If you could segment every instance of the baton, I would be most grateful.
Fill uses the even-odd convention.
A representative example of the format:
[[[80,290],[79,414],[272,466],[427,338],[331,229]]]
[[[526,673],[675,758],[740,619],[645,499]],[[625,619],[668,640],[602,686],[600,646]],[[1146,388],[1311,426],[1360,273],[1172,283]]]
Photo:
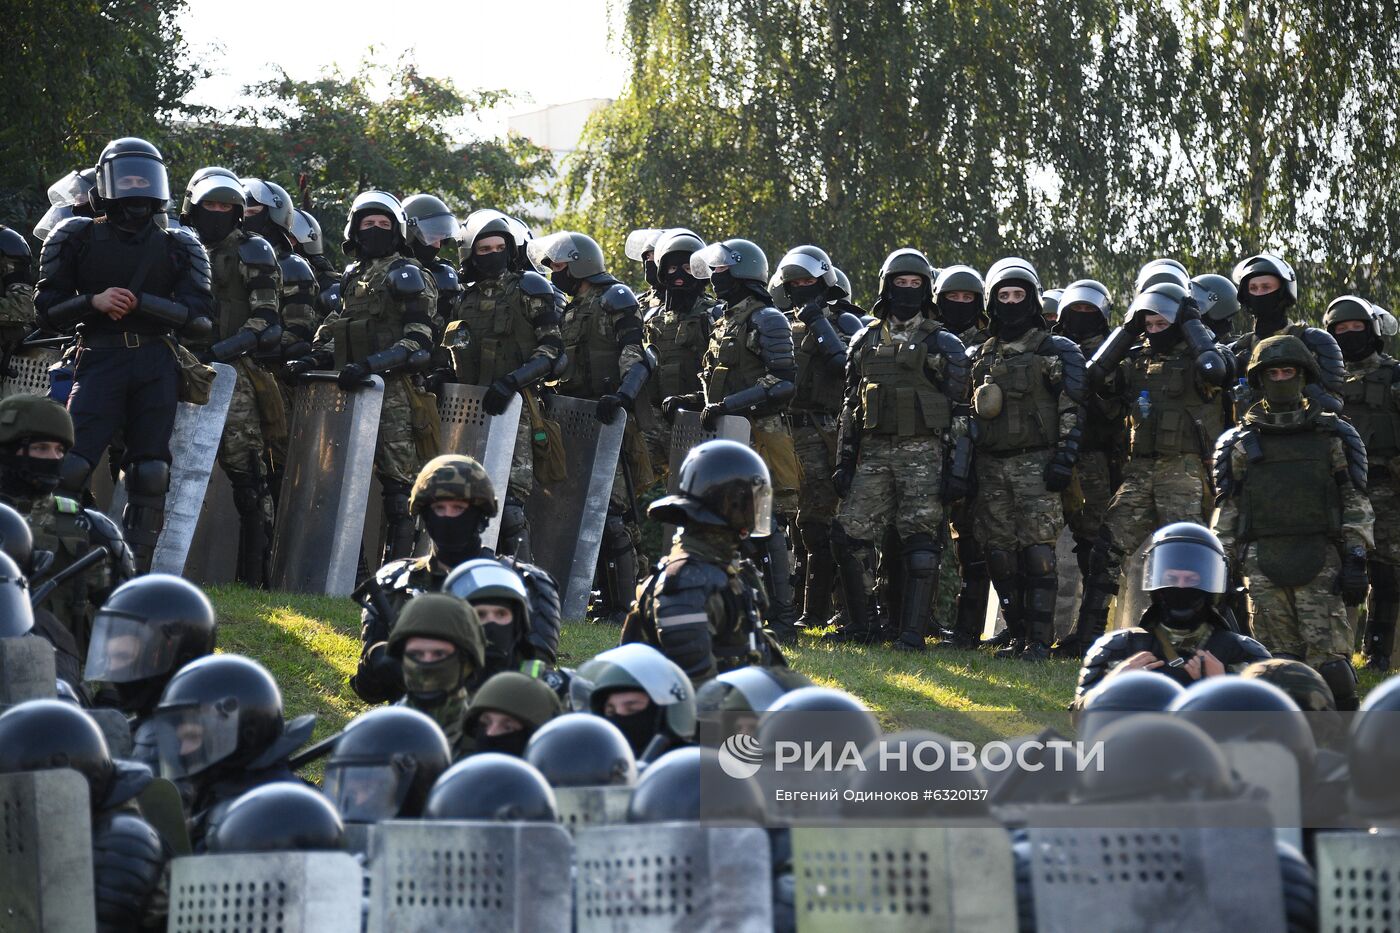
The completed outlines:
[[[339,371],[310,371],[296,376],[297,382],[339,382]],[[368,377],[356,384],[357,387],[371,387],[373,383],[372,378]]]
[[[289,767],[293,770],[298,770],[303,767],[327,756],[332,753],[343,732],[338,732],[312,745],[292,756],[288,760]]]
[[[37,607],[59,587],[109,556],[109,549],[105,546],[98,546],[89,551],[71,564],[51,577],[35,590],[31,596],[31,606]]]

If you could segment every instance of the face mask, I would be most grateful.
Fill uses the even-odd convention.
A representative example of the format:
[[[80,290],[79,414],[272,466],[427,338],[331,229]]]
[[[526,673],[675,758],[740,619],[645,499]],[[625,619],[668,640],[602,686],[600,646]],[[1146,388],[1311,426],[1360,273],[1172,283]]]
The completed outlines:
[[[1200,590],[1191,588],[1171,588],[1153,592],[1160,609],[1164,623],[1171,628],[1179,630],[1191,630],[1201,624],[1200,616],[1206,608],[1208,601],[1208,595]]]
[[[1102,315],[1097,312],[1076,312],[1066,312],[1061,319],[1066,334],[1077,342],[1087,339],[1103,332],[1107,328]]]
[[[1365,359],[1376,352],[1374,336],[1368,331],[1352,331],[1334,335],[1345,360],[1352,362],[1357,362]]]
[[[711,282],[717,296],[724,300],[736,303],[746,297],[746,290],[742,283],[734,277],[730,270],[727,269],[712,273]]]
[[[652,288],[659,288],[658,266],[654,260],[644,260],[643,264],[644,268],[644,278],[647,284]]]
[[[396,247],[397,234],[393,230],[379,227],[371,227],[357,232],[357,252],[359,256],[369,259],[379,258],[390,255]]]
[[[1165,353],[1174,347],[1180,340],[1180,327],[1174,323],[1160,332],[1146,334],[1149,344],[1154,353]]]
[[[119,699],[121,709],[126,712],[149,715],[158,704],[164,688],[164,678],[157,677],[126,683],[112,684]]]
[[[406,656],[402,659],[403,678],[406,691],[422,701],[430,703],[445,696],[461,687],[465,679],[464,666],[460,657],[455,654],[434,662],[422,663]]]
[[[426,530],[433,543],[435,554],[445,563],[453,566],[477,556],[481,549],[480,536],[483,525],[479,512],[475,509],[469,509],[454,518],[436,515],[430,507],[423,512],[422,519]]]
[[[474,255],[472,262],[479,278],[489,280],[497,279],[507,268],[509,257],[505,251]]]
[[[787,291],[793,302],[794,307],[801,308],[822,295],[826,286],[819,281],[810,285],[800,286],[788,286]]]
[[[246,231],[267,238],[271,238],[274,227],[269,211],[265,208],[264,210],[248,215],[244,218],[243,227]],[[363,244],[365,231],[360,231],[360,238]]]
[[[127,232],[139,232],[151,222],[153,214],[153,207],[147,199],[125,199],[112,202],[107,213],[110,220],[119,228]]]
[[[1300,403],[1302,395],[1302,379],[1300,375],[1287,380],[1270,380],[1266,374],[1263,382],[1264,398],[1271,407],[1293,407]]]
[[[637,712],[623,716],[606,716],[623,733],[636,756],[640,757],[657,732],[659,707],[650,705]]]
[[[982,308],[977,301],[965,302],[952,301],[945,296],[940,296],[937,305],[940,318],[949,329],[959,333],[972,327],[976,322]]]
[[[217,212],[198,206],[194,219],[194,225],[203,243],[210,246],[220,243],[232,233],[240,219],[237,210]]]
[[[418,243],[411,244],[410,250],[413,256],[422,264],[427,265],[436,261],[439,254],[439,247],[430,247],[424,244]]]
[[[516,635],[513,624],[483,624],[482,628],[486,643],[486,668],[495,673],[510,667],[516,645]]]
[[[1260,334],[1271,333],[1282,328],[1285,323],[1285,295],[1283,287],[1273,292],[1263,295],[1249,297],[1247,305],[1256,317],[1255,331]]]
[[[531,733],[529,729],[522,729],[512,732],[491,736],[486,734],[485,726],[479,723],[474,733],[476,752],[495,752],[523,758]]]
[[[580,280],[571,275],[567,268],[551,272],[551,280],[553,284],[566,294],[572,296],[576,294],[580,284]]]
[[[57,488],[62,460],[37,458],[11,451],[0,454],[0,488],[18,493],[22,499],[34,495],[52,494]]]
[[[924,304],[925,290],[923,286],[891,286],[888,291],[888,299],[893,317],[901,321],[906,321],[918,314]]]
[[[1039,307],[1033,304],[1029,296],[1018,303],[1012,305],[995,300],[993,306],[993,315],[998,325],[998,334],[1002,339],[1015,340],[1029,331],[1039,323],[1043,326],[1043,317]]]

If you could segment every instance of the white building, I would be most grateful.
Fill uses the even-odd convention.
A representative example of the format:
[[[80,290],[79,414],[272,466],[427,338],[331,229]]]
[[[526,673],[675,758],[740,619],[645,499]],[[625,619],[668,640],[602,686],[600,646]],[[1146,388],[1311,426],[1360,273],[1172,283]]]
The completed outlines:
[[[551,153],[557,181],[566,170],[565,161],[576,150],[587,120],[597,110],[612,103],[611,98],[587,98],[567,103],[555,105],[509,117],[507,123],[508,131],[522,136]],[[553,213],[551,192],[542,189],[540,203],[531,206],[532,212],[547,220]]]

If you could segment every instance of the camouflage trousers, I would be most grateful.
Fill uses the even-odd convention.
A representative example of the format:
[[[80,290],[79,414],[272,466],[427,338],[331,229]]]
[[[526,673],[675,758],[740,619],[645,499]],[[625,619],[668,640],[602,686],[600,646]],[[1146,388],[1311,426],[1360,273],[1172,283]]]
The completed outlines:
[[[810,415],[810,422],[794,426],[792,430],[795,451],[802,473],[798,499],[798,524],[828,524],[835,518],[840,504],[832,480],[834,469],[836,438],[835,417],[823,415]]]
[[[1371,560],[1378,560],[1400,567],[1400,495],[1397,491],[1396,482],[1389,473],[1378,474],[1374,466],[1370,473],[1373,479],[1368,488],[1368,494],[1375,516],[1374,530],[1375,546],[1370,555]]]
[[[876,542],[883,540],[886,528],[893,523],[901,540],[920,533],[929,535],[936,540],[940,537],[945,514],[941,496],[943,445],[938,437],[905,437],[871,434],[862,437],[860,456],[848,496],[840,504],[838,519],[843,530],[853,539]]]
[[[515,445],[513,449],[507,495],[523,502],[527,500],[534,487],[534,477],[532,429],[528,413],[522,409],[517,428]]]
[[[650,407],[649,427],[643,431],[646,444],[654,467],[662,479],[669,469],[671,436],[671,426],[662,415],[658,403],[646,402]]]
[[[1132,554],[1153,531],[1167,524],[1186,521],[1209,525],[1211,488],[1206,466],[1198,456],[1186,455],[1154,459],[1140,458],[1130,459],[1124,468],[1123,483],[1111,500],[1104,523],[1112,542],[1110,558],[1114,564],[1109,571],[1114,572],[1126,556]]]
[[[381,481],[390,480],[411,486],[423,464],[418,452],[413,420],[413,410],[409,395],[412,388],[404,377],[390,376],[385,383],[374,461],[374,472]]]
[[[1254,637],[1273,653],[1291,655],[1314,667],[1334,658],[1350,659],[1353,648],[1353,635],[1347,611],[1340,595],[1333,590],[1340,568],[1340,558],[1335,548],[1328,547],[1323,567],[1312,581],[1300,587],[1280,587],[1270,581],[1261,571],[1255,557],[1255,549],[1251,546],[1246,550],[1243,560],[1243,570]]]
[[[261,475],[266,472],[264,466],[267,449],[262,414],[249,372],[250,368],[257,365],[246,356],[233,362],[236,377],[217,457],[218,462],[225,472],[247,475]],[[264,521],[270,525],[274,519],[271,495],[262,495],[262,509]]]
[[[1052,452],[1048,449],[1001,457],[979,452],[976,464],[977,488],[975,522],[975,536],[986,554],[994,550],[1015,552],[1037,544],[1053,545],[1058,536],[1062,521],[1062,511],[1059,496],[1046,490],[1043,472]]]
[[[1075,467],[1075,482],[1061,496],[1064,519],[1076,540],[1092,540],[1096,538],[1104,521],[1113,492],[1110,475],[1109,454],[1104,451],[1084,451]]]

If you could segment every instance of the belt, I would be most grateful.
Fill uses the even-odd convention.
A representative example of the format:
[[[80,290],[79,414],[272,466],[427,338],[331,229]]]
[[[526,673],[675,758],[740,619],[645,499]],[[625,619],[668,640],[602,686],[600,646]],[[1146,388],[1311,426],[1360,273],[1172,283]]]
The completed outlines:
[[[1007,450],[994,451],[983,449],[977,449],[978,455],[984,455],[999,459],[1003,459],[1024,454],[1035,452],[1045,452],[1054,450],[1054,445],[1043,445],[1041,446],[1026,447]]]
[[[79,349],[132,349],[164,342],[168,339],[165,335],[149,335],[124,332],[119,334],[85,334],[79,337],[78,343]]]
[[[787,417],[791,427],[809,427],[826,428],[832,426],[837,419],[837,415],[822,413],[796,412],[788,411]]]

